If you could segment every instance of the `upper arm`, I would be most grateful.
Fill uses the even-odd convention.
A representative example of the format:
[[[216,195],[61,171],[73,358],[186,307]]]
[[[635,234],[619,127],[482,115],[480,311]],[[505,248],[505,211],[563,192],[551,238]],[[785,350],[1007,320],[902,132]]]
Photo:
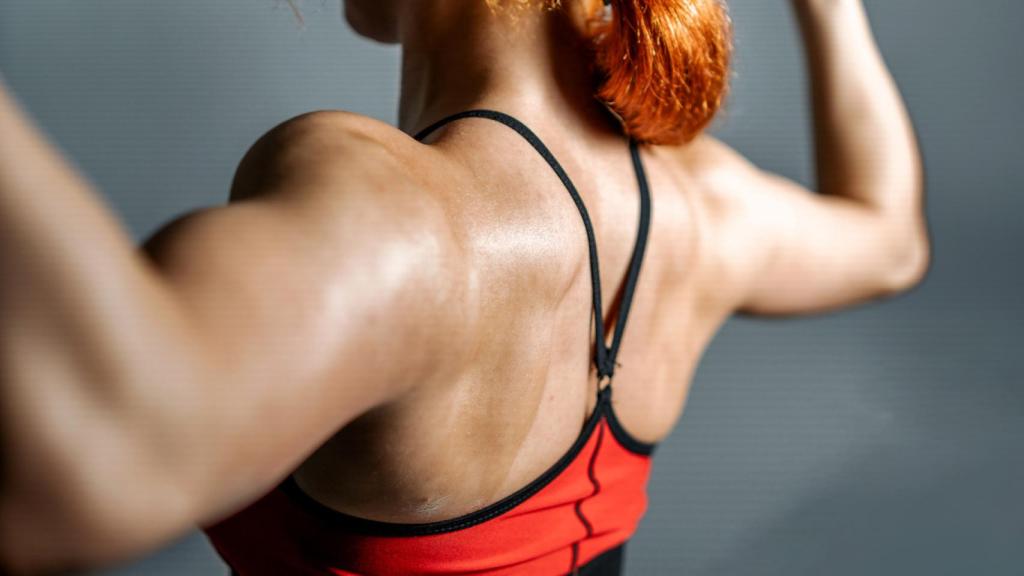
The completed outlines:
[[[721,285],[734,312],[749,315],[798,315],[830,310],[897,293],[919,281],[925,269],[926,249],[916,229],[888,217],[878,209],[848,198],[815,193],[790,180],[762,171],[724,144],[705,137],[695,145],[700,147],[698,160],[704,164],[701,176],[711,197],[713,223],[710,243],[721,275]]]
[[[443,211],[427,195],[412,188],[388,153],[359,135],[346,135],[359,146],[327,144],[319,131],[303,134],[301,129],[286,146],[260,152],[256,145],[238,171],[233,197],[246,199],[224,206],[192,212],[168,225],[145,243],[144,249],[186,314],[203,349],[207,378],[177,398],[182,424],[177,465],[190,468],[186,482],[201,493],[197,521],[207,520],[261,493],[343,425],[365,411],[399,397],[412,386],[443,377],[453,364],[440,346],[458,346],[467,326],[457,307],[467,300]]]

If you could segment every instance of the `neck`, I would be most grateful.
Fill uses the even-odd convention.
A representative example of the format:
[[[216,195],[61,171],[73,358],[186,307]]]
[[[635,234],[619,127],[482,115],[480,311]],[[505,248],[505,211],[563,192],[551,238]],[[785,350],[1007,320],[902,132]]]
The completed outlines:
[[[581,33],[583,16],[579,2],[563,2],[563,8],[549,11],[525,10],[513,20],[508,13],[492,13],[484,0],[420,2],[403,16],[399,23],[399,33],[402,46],[401,86],[398,116],[399,128],[410,134],[447,115],[471,108],[491,108],[522,118],[533,126],[554,122],[565,129],[619,133],[620,129],[606,109],[593,95],[594,85],[589,69],[589,52]]]

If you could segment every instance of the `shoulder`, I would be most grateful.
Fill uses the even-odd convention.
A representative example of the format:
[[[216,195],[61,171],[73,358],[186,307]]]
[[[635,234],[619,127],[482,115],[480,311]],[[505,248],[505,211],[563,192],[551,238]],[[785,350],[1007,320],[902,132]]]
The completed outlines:
[[[685,174],[685,181],[690,191],[691,207],[700,212],[701,262],[711,299],[718,301],[721,310],[732,313],[741,289],[741,281],[758,260],[768,257],[762,254],[772,246],[775,233],[770,227],[773,221],[773,213],[780,209],[771,200],[771,192],[764,182],[771,177],[730,145],[710,135],[701,134],[691,142],[671,149],[670,154],[675,167]]]
[[[447,210],[403,160],[405,140],[416,141],[378,121],[353,114],[334,112],[307,113],[274,126],[256,141],[241,160],[233,182],[229,204],[187,212],[160,229],[142,246],[162,276],[199,316],[210,341],[231,343],[222,347],[237,351],[274,349],[301,342],[319,342],[323,345],[289,354],[288,365],[271,372],[281,381],[296,381],[292,368],[333,365],[338,349],[357,336],[365,354],[354,373],[355,355],[346,370],[368,382],[386,379],[365,400],[373,403],[398,393],[407,384],[444,369],[437,357],[444,354],[437,332],[460,344],[473,326],[474,288]],[[379,366],[369,360],[399,356],[403,346],[405,361]],[[246,336],[260,342],[235,343]],[[278,337],[283,344],[269,346]]]
[[[292,117],[270,128],[253,143],[239,163],[231,189],[231,201],[269,194],[280,196],[321,192],[336,179],[358,184],[361,178],[375,179],[378,184],[390,184],[389,188],[403,188],[413,176],[406,161],[412,152],[412,138],[386,123],[368,116],[340,110],[317,110]]]
[[[736,226],[752,233],[758,226],[771,224],[771,217],[786,217],[791,207],[791,199],[796,195],[798,186],[785,178],[762,169],[725,142],[708,135],[701,135],[688,145],[674,152],[679,164],[701,191],[700,198],[716,229],[727,236],[736,236]],[[727,240],[719,237],[718,242]],[[739,236],[747,235],[740,231]]]
[[[194,276],[199,269],[212,278],[230,269],[255,283],[287,278],[302,279],[306,290],[336,291],[339,282],[381,285],[377,297],[403,299],[409,294],[403,286],[415,285],[424,307],[443,306],[466,300],[459,277],[465,266],[448,209],[430,187],[424,186],[409,160],[418,142],[384,122],[357,114],[334,110],[309,112],[289,119],[269,129],[250,147],[238,165],[227,204],[190,211],[164,226],[145,244],[145,250],[167,270],[183,270]],[[266,279],[252,276],[266,273]]]
[[[689,175],[693,177],[706,192],[718,200],[725,200],[729,194],[734,193],[750,185],[752,181],[762,176],[761,170],[736,150],[724,142],[710,135],[702,134],[689,144],[678,148],[675,152],[676,158]]]
[[[448,213],[440,197],[425,181],[417,166],[423,162],[419,143],[391,125],[367,116],[340,110],[318,110],[293,117],[274,126],[256,140],[239,163],[231,186],[230,199],[231,204],[257,200],[261,203],[286,208],[282,213],[301,218],[301,224],[308,232],[319,231],[335,239],[350,241],[358,234],[371,236],[377,240],[411,241],[443,247],[452,240]]]
[[[196,517],[213,518],[241,499],[254,497],[295,463],[295,454],[308,454],[342,426],[370,410],[394,402],[418,388],[451,381],[462,369],[475,339],[477,294],[443,208],[415,179],[371,121],[334,114],[313,114],[283,122],[262,136],[241,161],[229,204],[189,212],[161,228],[143,247],[169,299],[181,313],[203,382],[181,391],[189,400],[170,404],[189,407],[192,432],[181,441],[203,440],[174,453],[203,454],[202,465],[180,465],[189,494],[196,494]],[[263,433],[268,421],[283,423],[252,452],[244,442]]]

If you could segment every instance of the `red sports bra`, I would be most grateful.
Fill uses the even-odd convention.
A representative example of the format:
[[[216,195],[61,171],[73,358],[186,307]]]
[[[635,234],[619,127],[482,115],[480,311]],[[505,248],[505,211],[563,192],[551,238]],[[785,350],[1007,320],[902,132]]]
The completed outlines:
[[[481,509],[449,520],[417,524],[384,522],[352,516],[326,506],[305,493],[290,475],[271,491],[237,513],[202,530],[236,576],[329,575],[525,575],[536,576],[574,574],[597,576],[620,575],[625,544],[635,531],[647,507],[646,488],[655,444],[638,441],[623,428],[613,410],[611,380],[622,333],[626,322],[646,244],[650,215],[650,195],[636,141],[629,137],[629,146],[640,189],[640,224],[628,272],[611,348],[604,343],[599,271],[593,230],[584,204],[570,179],[544,144],[528,127],[514,117],[493,110],[473,109],[450,115],[421,130],[415,137],[419,141],[440,126],[459,118],[478,117],[499,121],[524,136],[546,160],[568,189],[583,218],[589,242],[596,338],[594,358],[600,382],[596,406],[570,449],[544,473],[516,492]]]

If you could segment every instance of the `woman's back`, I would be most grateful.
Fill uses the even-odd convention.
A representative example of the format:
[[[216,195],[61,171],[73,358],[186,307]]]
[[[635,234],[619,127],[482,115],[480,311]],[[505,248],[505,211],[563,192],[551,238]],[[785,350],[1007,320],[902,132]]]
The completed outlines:
[[[11,332],[36,337],[16,348],[12,382],[54,372],[40,358],[66,369],[66,376],[17,388],[18,428],[48,434],[15,434],[11,480],[0,543],[15,565],[44,567],[121,557],[199,523],[239,574],[412,573],[538,574],[618,569],[622,547],[643,516],[652,452],[680,415],[697,361],[714,332],[732,312],[788,316],[832,309],[904,291],[921,280],[929,264],[919,157],[903,104],[874,45],[859,1],[792,0],[809,32],[820,192],[761,171],[715,140],[697,136],[722,102],[728,57],[727,17],[719,0],[680,3],[614,0],[596,34],[586,34],[596,2],[567,3],[564,11],[531,12],[516,25],[477,2],[350,2],[352,24],[373,38],[403,43],[399,130],[357,114],[330,112],[303,115],[261,138],[238,167],[230,205],[197,211],[170,223],[143,246],[150,260],[141,263],[70,170],[36,147],[15,145],[29,160],[6,163],[25,170],[8,199],[16,219],[11,246],[34,246],[28,274],[3,291],[10,302],[45,303],[13,318]],[[486,118],[460,117],[421,144],[408,135],[471,108],[497,109]],[[99,446],[120,465],[69,456],[69,446]],[[44,228],[39,214],[63,214],[74,228]],[[47,498],[39,478],[59,479],[71,487]],[[40,141],[15,120],[10,130],[22,144]],[[47,542],[74,542],[58,556],[43,552]],[[75,242],[85,229],[98,240],[88,251]],[[94,322],[96,309],[118,311]]]
[[[447,224],[440,233],[457,245],[458,263],[424,290],[462,293],[457,305],[432,311],[458,338],[441,329],[431,335],[449,377],[410,382],[402,395],[362,413],[337,432],[264,497],[220,523],[205,528],[216,548],[239,574],[269,574],[293,561],[295,570],[327,568],[338,574],[471,572],[483,574],[557,573],[618,574],[625,546],[647,508],[646,488],[653,450],[680,418],[699,358],[717,329],[734,312],[798,314],[898,292],[903,284],[890,284],[889,269],[847,257],[834,264],[818,247],[797,245],[795,224],[806,215],[809,230],[868,223],[828,199],[816,200],[792,183],[761,173],[724,145],[706,136],[682,145],[641,145],[599,122],[566,129],[540,114],[526,123],[499,111],[448,114],[418,135],[428,147],[377,121],[340,113],[340,125],[357,124],[363,139],[371,132],[402,167],[395,186],[417,185],[413,194],[432,199]],[[605,346],[597,346],[593,306],[600,305]],[[421,241],[428,245],[442,242],[437,228],[424,229]],[[869,239],[848,254],[877,258]],[[827,276],[828,266],[861,274]],[[842,254],[841,234],[825,247]],[[337,186],[359,187],[366,183],[338,180]]]
[[[593,364],[592,286],[586,229],[570,194],[538,152],[513,131],[489,119],[465,118],[448,125],[433,149],[419,152],[440,167],[426,171],[439,176],[424,193],[442,198],[457,233],[477,299],[455,312],[473,325],[473,348],[450,351],[463,365],[458,377],[431,387],[415,387],[403,398],[357,418],[317,451],[294,475],[304,490],[333,507],[356,516],[395,522],[426,522],[446,519],[476,510],[528,484],[569,449],[596,403],[597,377]],[[700,189],[684,190],[685,168],[666,151],[643,147],[641,153],[650,185],[651,215],[647,244],[615,370],[615,408],[625,428],[642,441],[654,443],[666,437],[679,416],[695,365],[707,341],[727,315],[724,302],[714,301],[714,277],[705,265],[707,244],[701,240],[705,209]],[[591,150],[586,141],[567,147],[556,132],[541,136],[574,183],[590,217],[595,235],[603,297],[606,343],[610,344],[639,224],[640,196],[625,136],[610,135]]]
[[[529,499],[542,489],[592,492],[562,500],[548,495],[542,508],[564,507],[563,513],[528,519],[532,522],[557,522],[573,515],[567,534],[549,531],[549,545],[590,561],[596,549],[580,552],[572,528],[587,529],[588,537],[603,530],[605,541],[587,543],[605,548],[627,539],[646,506],[645,490],[651,452],[679,417],[698,355],[727,310],[714,298],[702,240],[706,208],[699,189],[687,192],[678,185],[688,177],[676,151],[641,147],[613,131],[570,148],[561,134],[540,137],[514,116],[490,111],[450,116],[418,134],[429,150],[384,126],[376,126],[399,152],[419,156],[408,160],[424,178],[421,193],[440,199],[464,259],[464,272],[446,280],[470,285],[471,297],[452,313],[471,326],[468,346],[451,348],[446,362],[458,365],[450,379],[410,388],[408,393],[355,419],[323,445],[268,497],[208,532],[222,554],[238,563],[253,562],[239,550],[239,526],[286,524],[292,506],[340,521],[356,534],[368,530],[389,535],[453,533],[512,511],[525,516]],[[595,358],[593,306],[600,300],[606,347],[596,359],[615,369],[599,371]],[[345,545],[334,539],[323,547],[353,549],[360,537],[347,537]],[[352,554],[349,566],[383,569]],[[476,569],[501,566],[466,557]],[[594,511],[584,512],[583,502],[599,495],[607,502],[588,503]],[[597,267],[592,265],[588,231],[593,233]],[[607,414],[608,441],[596,418]],[[615,518],[601,518],[601,508],[617,510]],[[594,293],[594,270],[601,277],[599,294]],[[550,558],[559,567],[567,560]]]

